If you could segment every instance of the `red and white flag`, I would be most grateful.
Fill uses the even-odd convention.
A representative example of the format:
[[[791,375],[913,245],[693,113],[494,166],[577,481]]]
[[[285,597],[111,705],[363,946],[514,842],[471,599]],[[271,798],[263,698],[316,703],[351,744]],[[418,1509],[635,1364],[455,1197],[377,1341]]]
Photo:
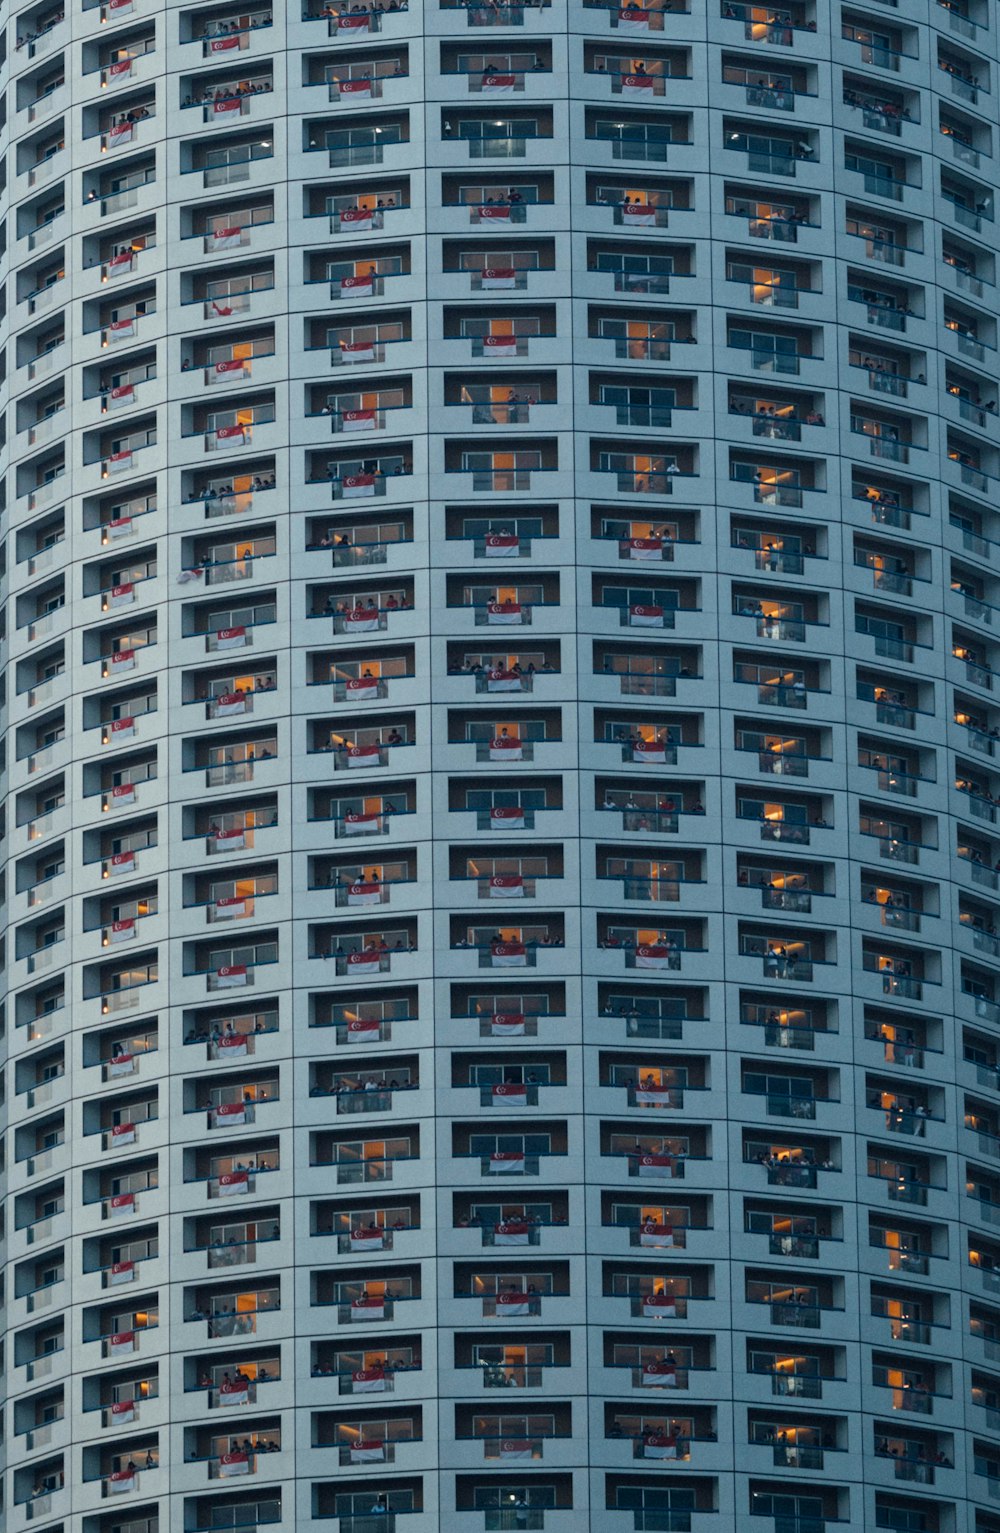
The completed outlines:
[[[108,860],[107,864],[109,876],[118,876],[134,872],[136,866],[135,855],[133,851],[128,851],[114,854]],[[112,790],[113,795],[119,790]]]
[[[135,1276],[135,1263],[131,1260],[114,1263],[107,1271],[107,1286],[118,1286],[134,1280]]]
[[[131,517],[115,518],[104,525],[109,539],[114,539],[130,535],[133,530],[133,522]]]
[[[381,904],[381,888],[379,884],[365,883],[350,884],[347,891],[347,906],[366,906]]]
[[[109,84],[120,84],[131,75],[133,63],[131,57],[111,64],[106,71],[106,77]]]
[[[516,79],[513,73],[487,75],[482,77],[481,90],[483,94],[514,94]]]
[[[524,896],[523,876],[519,875],[494,875],[489,882],[489,898],[501,899],[520,898]]]
[[[525,1014],[511,1013],[496,1013],[491,1016],[491,1032],[493,1036],[503,1037],[524,1036],[526,1032]]]
[[[531,1442],[526,1440],[505,1440],[500,1443],[499,1455],[500,1459],[508,1462],[519,1461],[530,1461],[533,1457],[533,1451]]]
[[[222,53],[240,48],[240,38],[237,34],[224,37],[211,40],[209,46],[210,53]]]
[[[387,1385],[386,1375],[384,1368],[380,1366],[375,1366],[370,1368],[354,1371],[351,1375],[353,1393],[362,1393],[385,1392]]]
[[[349,95],[353,102],[372,99],[372,83],[370,79],[357,79],[337,82],[340,96]]]
[[[213,251],[221,251],[238,247],[242,244],[243,230],[241,226],[231,226],[216,229],[211,233]]]
[[[636,948],[636,967],[648,969],[666,969],[670,967],[671,952],[666,946],[643,945]]]
[[[364,834],[378,829],[380,817],[377,813],[350,812],[343,816],[343,830],[345,835]]]
[[[487,604],[487,624],[492,625],[520,625],[522,621],[522,609],[520,603],[506,602],[492,602]]]
[[[136,932],[136,923],[134,918],[125,918],[113,922],[109,931],[109,942],[113,944],[134,939]]]
[[[214,716],[219,717],[234,716],[246,712],[246,697],[242,692],[219,694],[214,700]]]
[[[530,1229],[528,1223],[523,1221],[509,1220],[494,1226],[494,1244],[498,1246],[524,1246],[530,1244]]]
[[[217,630],[215,634],[215,646],[217,650],[230,650],[245,647],[247,640],[247,629],[244,625]]]
[[[249,1455],[242,1451],[234,1451],[220,1455],[218,1470],[220,1477],[232,1477],[250,1474],[250,1469]]]
[[[117,19],[124,15],[129,14],[134,10],[134,0],[107,0],[106,9],[110,18]]]
[[[210,304],[212,315],[216,317],[231,317],[235,311],[231,305],[222,304],[215,300],[211,300]]]
[[[366,701],[375,699],[379,696],[378,683],[379,678],[369,677],[349,678],[344,685],[348,701]]]
[[[671,1226],[661,1224],[655,1221],[647,1221],[641,1226],[639,1240],[640,1246],[648,1248],[661,1249],[673,1247],[674,1243],[673,1230]]]
[[[374,1043],[380,1040],[380,1025],[378,1021],[373,1019],[355,1019],[348,1022],[347,1027],[347,1041],[353,1043]]]
[[[670,1088],[660,1087],[636,1087],[634,1094],[634,1100],[637,1105],[654,1107],[663,1106],[669,1106],[673,1103]]]
[[[342,619],[344,631],[354,634],[364,632],[377,631],[379,624],[379,614],[377,609],[367,608],[362,608],[350,611],[344,614]]]
[[[108,743],[114,743],[118,744],[134,737],[136,733],[135,717],[128,716],[123,718],[110,721],[108,732]]]
[[[238,1379],[230,1381],[224,1381],[219,1387],[220,1405],[244,1405],[249,1403],[249,1384],[247,1380]]]
[[[648,1387],[676,1387],[676,1366],[673,1362],[659,1361],[648,1361],[643,1364],[642,1377],[642,1385]]]
[[[494,558],[516,556],[519,552],[519,537],[511,534],[488,534],[485,539],[485,556]]]
[[[523,943],[515,942],[496,943],[491,946],[491,966],[496,967],[527,967],[527,952],[526,947]]]
[[[523,1083],[501,1083],[492,1085],[491,1095],[493,1103],[514,1108],[527,1106],[527,1085]]]
[[[350,1446],[350,1461],[353,1463],[380,1462],[385,1460],[385,1446],[382,1441],[375,1439],[359,1439]]]
[[[344,14],[331,18],[331,23],[338,31],[353,32],[357,33],[370,30],[370,18],[368,13],[361,14]]]
[[[128,1468],[112,1472],[108,1477],[108,1494],[116,1494],[132,1492],[137,1488],[136,1473],[133,1469]]]
[[[374,273],[368,273],[340,278],[340,289],[341,297],[361,297],[368,298],[373,296],[374,286]]]
[[[385,1302],[383,1296],[365,1296],[351,1301],[351,1321],[381,1320],[385,1318]]]
[[[131,449],[125,449],[110,455],[106,461],[107,465],[107,472],[112,474],[129,471],[133,464],[133,453]]]
[[[490,1172],[496,1174],[523,1174],[525,1170],[525,1155],[523,1151],[497,1151],[490,1154]]]
[[[656,226],[656,209],[648,204],[631,203],[622,208],[622,222],[627,227],[639,227]]]
[[[247,1121],[245,1104],[241,1101],[232,1103],[220,1103],[213,1110],[213,1115],[217,1126],[241,1126]]]
[[[481,273],[481,287],[486,290],[513,289],[516,285],[516,268],[482,268]]]
[[[136,1125],[130,1122],[112,1126],[111,1148],[119,1148],[136,1144]]]
[[[126,122],[117,125],[109,129],[105,135],[106,148],[110,151],[119,149],[132,141],[134,134],[134,125],[130,122]]]
[[[113,787],[110,793],[108,802],[111,809],[117,809],[133,806],[137,801],[136,789],[134,783],[124,783]],[[121,868],[113,868],[113,871],[121,871]],[[121,854],[127,857],[131,854]],[[112,858],[114,864],[117,858]]]
[[[238,116],[241,112],[241,100],[238,96],[214,100],[212,104],[212,116],[218,118],[225,118]]]
[[[134,1330],[128,1330],[118,1333],[112,1333],[108,1339],[108,1355],[113,1357],[134,1353],[136,1338]]]
[[[667,1154],[645,1154],[639,1157],[638,1174],[641,1177],[659,1179],[669,1179],[673,1177],[674,1164],[673,1157]]]
[[[488,671],[486,679],[488,692],[509,692],[522,690],[522,675],[517,671],[502,669]]]
[[[664,609],[660,606],[634,604],[629,607],[629,626],[661,628],[664,626]]]
[[[245,832],[243,828],[236,828],[212,832],[212,839],[217,852],[240,850],[245,846]]]
[[[117,1078],[134,1073],[135,1065],[135,1057],[130,1053],[123,1053],[113,1057],[108,1063],[108,1078]]]
[[[377,424],[377,413],[373,408],[363,410],[348,410],[341,413],[341,428],[344,432],[375,431]]]
[[[341,230],[347,229],[351,232],[370,232],[373,224],[373,210],[369,207],[343,208],[339,214],[339,221]]]
[[[634,761],[643,763],[664,764],[666,755],[666,747],[664,742],[653,740],[637,742],[633,748],[632,757]]]
[[[676,1302],[673,1296],[658,1294],[646,1296],[642,1299],[641,1310],[643,1316],[651,1318],[676,1318]]]
[[[524,1292],[508,1292],[496,1294],[495,1307],[497,1315],[507,1318],[528,1315],[530,1311],[530,1300],[528,1294]]]
[[[347,973],[354,977],[376,974],[380,972],[380,953],[366,950],[361,952],[352,953],[347,956]]]
[[[519,761],[523,759],[523,747],[521,739],[504,736],[492,739],[489,748],[489,760],[494,761]]]
[[[206,370],[206,382],[212,385],[229,382],[236,377],[244,375],[247,370],[246,365],[243,359],[236,358],[219,361],[213,364]]]
[[[220,1175],[218,1179],[218,1197],[237,1196],[247,1194],[249,1190],[249,1171],[241,1170]]]
[[[347,476],[342,480],[342,494],[344,498],[360,498],[374,496],[376,492],[376,475],[366,473]]]
[[[108,276],[116,276],[132,269],[134,253],[130,248],[109,258],[105,266]]]
[[[118,1426],[132,1423],[136,1418],[136,1407],[134,1399],[113,1403],[110,1407],[111,1424]]]
[[[384,1232],[380,1229],[373,1230],[365,1228],[358,1230],[351,1230],[349,1239],[349,1243],[351,1251],[374,1251],[384,1249]]]
[[[227,1034],[217,1040],[216,1048],[230,1058],[245,1057],[248,1053],[247,1035],[241,1033]]]
[[[216,988],[236,988],[246,986],[248,978],[247,965],[230,965],[218,968],[215,972]]]
[[[110,390],[106,397],[108,411],[122,408],[132,405],[135,400],[135,386],[130,383],[118,386]]]
[[[506,829],[523,830],[525,826],[525,815],[523,807],[519,806],[496,807],[490,808],[490,825],[492,829]]]
[[[651,99],[654,95],[654,83],[652,77],[644,75],[625,75],[622,81],[621,95],[626,99]],[[652,210],[641,205],[637,205],[644,212]],[[630,204],[631,209],[636,209],[637,204]],[[628,216],[629,207],[624,210]],[[655,222],[655,216],[648,221]]]
[[[135,339],[136,331],[136,321],[134,316],[110,322],[106,329],[107,340],[112,343],[127,339]]]
[[[638,33],[648,33],[650,29],[650,15],[648,11],[630,8],[620,8],[618,15],[618,30],[631,34]]]
[[[129,1192],[112,1196],[108,1201],[108,1214],[109,1218],[127,1217],[136,1212],[136,1198],[134,1193]]]
[[[237,918],[246,915],[247,911],[246,899],[242,897],[234,896],[216,899],[214,906],[214,917],[216,921]]]
[[[350,343],[341,342],[339,346],[339,352],[343,361],[353,363],[375,362],[375,341],[359,341]]]
[[[245,436],[245,427],[241,423],[229,426],[217,428],[214,433],[214,439],[217,445],[229,446],[244,442]]]
[[[652,1459],[677,1459],[677,1444],[675,1438],[662,1434],[648,1436],[644,1441],[643,1450],[644,1457]]]
[[[509,358],[517,356],[517,338],[513,335],[491,335],[482,337],[483,358]]]
[[[511,219],[511,209],[509,205],[486,204],[478,206],[478,216],[481,221],[488,221],[496,223],[503,222],[509,223]]]
[[[133,669],[136,664],[136,652],[132,650],[122,650],[111,654],[108,659],[107,669],[108,675],[115,675]]]
[[[128,582],[110,588],[108,599],[108,608],[118,608],[134,603],[135,598],[134,583]]]
[[[347,763],[348,769],[365,768],[380,764],[380,745],[374,744],[350,746],[347,752]]]

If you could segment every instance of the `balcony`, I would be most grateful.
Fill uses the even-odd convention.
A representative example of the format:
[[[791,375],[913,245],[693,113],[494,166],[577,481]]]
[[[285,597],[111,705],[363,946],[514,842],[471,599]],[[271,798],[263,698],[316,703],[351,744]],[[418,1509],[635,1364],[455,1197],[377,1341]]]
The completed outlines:
[[[752,1372],[771,1376],[771,1392],[774,1397],[796,1399],[822,1399],[824,1381],[830,1381],[829,1376],[820,1375],[818,1364],[814,1372],[808,1368],[808,1361],[804,1359],[802,1367],[777,1365],[771,1370],[757,1366]]]
[[[409,7],[408,0],[401,0],[396,9],[384,12],[373,11],[357,13],[346,5],[338,12],[334,6],[329,6],[319,13],[305,12],[302,19],[307,22],[326,21],[328,36],[341,41],[354,41],[388,30],[398,30],[400,22],[405,26],[405,20]]]
[[[689,0],[683,0],[668,11],[662,0],[653,0],[643,9],[633,0],[623,8],[616,3],[610,3],[606,0],[586,0],[586,9],[606,11],[609,28],[630,36],[643,37],[666,30],[666,21],[669,14],[690,14],[691,9]]]

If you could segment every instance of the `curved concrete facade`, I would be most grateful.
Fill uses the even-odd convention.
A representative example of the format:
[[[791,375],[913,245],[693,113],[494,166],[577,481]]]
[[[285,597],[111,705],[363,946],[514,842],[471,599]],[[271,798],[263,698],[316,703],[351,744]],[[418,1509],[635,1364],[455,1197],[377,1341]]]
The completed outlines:
[[[239,1528],[653,1533],[1000,1530],[1000,1042],[997,640],[996,16],[984,0],[635,6],[487,3],[315,13],[131,0],[65,7],[42,0],[8,19],[3,62],[4,835],[4,1498],[10,1533],[152,1533]]]

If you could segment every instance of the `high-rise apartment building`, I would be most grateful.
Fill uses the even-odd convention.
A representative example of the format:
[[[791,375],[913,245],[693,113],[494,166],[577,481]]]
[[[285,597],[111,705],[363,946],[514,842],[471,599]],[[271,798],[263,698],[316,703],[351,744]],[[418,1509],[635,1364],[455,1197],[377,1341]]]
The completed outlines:
[[[634,0],[288,1],[39,0],[7,8],[0,78],[3,843],[2,1481],[6,1533],[205,1533],[209,1530],[611,1533],[1000,1533],[1000,640],[996,216],[1000,56],[991,0]]]

